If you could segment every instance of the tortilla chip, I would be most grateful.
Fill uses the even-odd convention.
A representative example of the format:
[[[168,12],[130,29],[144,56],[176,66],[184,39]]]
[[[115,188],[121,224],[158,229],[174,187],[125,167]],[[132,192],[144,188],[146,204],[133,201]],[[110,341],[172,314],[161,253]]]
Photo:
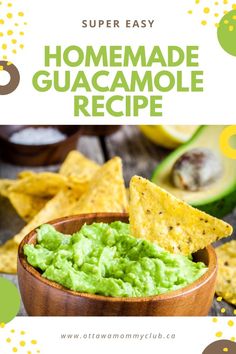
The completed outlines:
[[[233,240],[217,248],[216,247],[216,251],[218,259],[218,269],[216,289],[216,293],[227,301],[236,306],[236,240]]]
[[[236,270],[232,268],[220,267],[219,266],[218,274],[217,278],[216,293],[223,298],[228,302],[234,304],[232,305],[236,305]]]
[[[101,167],[95,175],[90,184],[87,192],[81,196],[81,193],[76,189],[69,188],[62,190],[48,202],[40,212],[14,237],[14,243],[19,244],[28,233],[42,224],[46,223],[57,218],[81,213],[98,212],[122,212],[127,210],[127,201],[126,192],[123,179],[121,161],[119,158],[113,158]],[[6,268],[4,272],[8,272]]]
[[[55,195],[61,189],[66,185],[67,180],[65,177],[55,173],[47,172],[43,172],[39,173],[33,173],[24,178],[17,180],[12,186],[7,189],[9,193],[13,192],[26,194],[41,197],[51,197]]]
[[[62,175],[50,173],[47,174],[59,176],[59,178],[63,178],[66,182],[67,186],[62,188],[52,199],[48,201],[45,205],[21,231],[11,240],[0,247],[0,251],[10,242],[18,246],[24,237],[35,228],[54,219],[70,215],[71,213],[72,206],[77,205],[78,201],[81,196],[82,192],[86,191],[90,180],[92,179],[94,172],[98,170],[99,166],[92,161],[86,158],[78,152],[74,151],[68,155],[68,156],[61,168]],[[8,251],[4,257],[5,267],[2,266],[2,272],[15,272],[16,268],[17,246],[12,252]],[[25,171],[20,174],[21,182],[28,178],[35,178],[36,174],[29,171]],[[7,265],[7,259],[12,257],[13,252],[15,263]],[[74,183],[71,183],[75,188],[68,187],[70,177],[74,179]],[[35,194],[38,195],[38,189],[35,189]],[[37,174],[42,176],[42,173]],[[2,251],[1,255],[4,255]]]
[[[199,210],[194,208],[170,194],[156,185],[145,179],[135,175],[131,180],[130,187],[130,221],[131,231],[134,236],[157,242],[163,248],[173,253],[180,253],[184,255],[189,255],[199,250],[204,248],[213,242],[227,236],[231,235],[233,230],[231,226],[223,221],[213,217]]]
[[[15,180],[7,179],[0,179],[0,195],[6,197],[7,197],[8,192],[9,188],[13,186],[16,181]]]
[[[65,187],[58,192],[44,207],[30,222],[30,223],[25,226],[14,238],[19,245],[24,236],[34,229],[42,224],[52,220],[58,218],[70,215],[71,213],[72,206],[77,205],[78,201],[81,196],[81,190],[78,188],[73,189],[69,187]],[[83,163],[76,167],[77,175],[73,171],[73,176],[77,179],[77,183],[83,174],[88,176],[87,179],[88,179],[90,175],[90,180],[93,176],[92,171],[94,170],[94,162],[86,158],[78,152],[74,151],[72,155],[77,156],[78,160],[83,161]],[[63,162],[64,167],[70,166],[71,160],[67,160],[69,155],[64,163]],[[73,169],[73,165],[70,170],[72,174]],[[60,176],[65,178],[65,176]],[[95,168],[98,168],[97,165]],[[69,168],[66,170],[69,171]],[[83,168],[83,171],[80,169]]]
[[[73,178],[78,179],[82,181],[89,181],[91,180],[91,176],[99,169],[99,165],[93,161],[87,158],[79,152],[77,151],[71,151],[67,156],[65,160],[61,166],[59,173],[64,176]]]
[[[81,195],[80,193],[76,194],[77,190],[66,189],[62,190],[55,196],[49,201],[48,201],[44,207],[17,235],[13,238],[18,245],[26,235],[34,229],[43,224],[55,219],[66,216],[70,215],[71,205],[78,201]]]
[[[12,192],[8,194],[8,197],[12,205],[13,206],[20,217],[27,222],[28,222],[33,219],[33,218],[45,205],[49,200],[50,199],[24,194],[22,193]]]
[[[221,265],[233,267],[236,267],[236,240],[232,240],[232,241],[226,243],[216,248],[216,252],[218,257],[218,264]]]
[[[17,176],[19,179],[23,179],[34,175],[35,173],[35,172],[28,170],[24,170],[20,172],[19,172]]]
[[[95,213],[98,212],[126,212],[128,204],[127,199],[122,170],[122,163],[120,157],[114,157],[102,166],[95,174],[90,184],[87,192],[83,194],[79,201],[76,205],[72,207],[71,214]]]
[[[17,256],[18,244],[12,239],[8,241],[4,244],[5,245],[0,246],[0,272],[9,273],[16,273],[17,269]]]

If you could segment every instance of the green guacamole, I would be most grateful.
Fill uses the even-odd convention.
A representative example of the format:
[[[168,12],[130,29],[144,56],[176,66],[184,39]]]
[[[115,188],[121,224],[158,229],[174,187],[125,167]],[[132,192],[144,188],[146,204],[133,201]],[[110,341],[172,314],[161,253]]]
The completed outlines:
[[[58,283],[72,290],[76,291],[115,297],[138,297],[156,295],[179,289],[193,282],[206,272],[207,268],[203,263],[195,263],[189,258],[184,256],[171,254],[154,244],[145,240],[135,238],[130,235],[129,224],[118,222],[114,222],[110,224],[102,223],[95,223],[91,225],[84,225],[81,230],[72,235],[65,235],[57,231],[50,225],[43,225],[38,230],[36,245],[25,245],[24,252],[29,263],[42,271],[42,276]]]

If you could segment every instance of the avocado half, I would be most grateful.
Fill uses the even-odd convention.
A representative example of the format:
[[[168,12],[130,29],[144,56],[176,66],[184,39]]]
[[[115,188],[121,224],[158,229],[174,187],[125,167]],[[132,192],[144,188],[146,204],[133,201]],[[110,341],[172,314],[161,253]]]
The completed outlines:
[[[157,166],[153,173],[151,180],[159,186],[165,189],[177,197],[185,201],[191,205],[212,215],[220,218],[231,212],[236,205],[236,160],[226,157],[222,152],[220,148],[219,141],[220,135],[222,131],[226,126],[218,125],[213,126],[201,126],[189,141],[174,151]],[[182,190],[174,186],[171,179],[171,171],[174,164],[179,157],[186,152],[197,147],[208,148],[214,151],[221,159],[223,166],[223,173],[216,181],[199,191],[194,192],[190,191]],[[232,139],[233,146],[236,146],[236,135]]]

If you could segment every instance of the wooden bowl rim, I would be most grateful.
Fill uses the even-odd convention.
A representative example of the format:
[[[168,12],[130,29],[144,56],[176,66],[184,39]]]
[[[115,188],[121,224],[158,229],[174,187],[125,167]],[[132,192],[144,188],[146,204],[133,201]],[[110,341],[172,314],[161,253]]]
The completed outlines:
[[[17,148],[17,147],[28,148],[37,148],[41,149],[44,148],[57,147],[63,144],[68,142],[69,140],[80,136],[82,131],[82,127],[80,126],[79,125],[77,131],[69,135],[64,139],[60,141],[53,143],[37,145],[24,144],[18,143],[13,142],[9,140],[10,139],[6,137],[1,135],[0,138],[7,143]],[[34,127],[52,127],[54,126],[44,125],[35,125]],[[34,126],[25,126],[26,128],[31,127],[33,127]],[[23,127],[22,131],[24,129]]]
[[[36,233],[37,227],[24,237],[19,246],[18,251],[18,260],[25,271],[31,274],[32,276],[46,285],[74,296],[85,298],[92,300],[112,302],[140,302],[140,303],[152,301],[158,301],[171,300],[196,291],[213,277],[217,269],[217,257],[214,249],[211,245],[201,250],[207,252],[209,260],[208,271],[195,281],[187,286],[186,287],[159,295],[148,296],[144,297],[115,297],[99,295],[95,294],[83,293],[71,290],[57,283],[42,277],[39,271],[29,264],[23,252],[24,245],[30,243],[31,240],[36,237]],[[81,218],[84,218],[88,220],[107,217],[111,217],[111,223],[113,218],[121,219],[128,218],[128,213],[92,213],[90,214],[82,214],[64,217],[52,220],[52,221],[46,223],[55,226],[69,222],[73,222]]]

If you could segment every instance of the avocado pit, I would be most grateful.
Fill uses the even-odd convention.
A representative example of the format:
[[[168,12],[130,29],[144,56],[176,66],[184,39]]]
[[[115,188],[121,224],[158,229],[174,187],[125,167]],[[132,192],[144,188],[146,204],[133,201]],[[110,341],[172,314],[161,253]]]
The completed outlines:
[[[176,161],[172,169],[171,173],[172,181],[175,187],[183,190],[194,191],[198,191],[216,181],[221,175],[223,171],[223,166],[221,161],[219,157],[213,152],[207,148],[195,148],[188,151],[179,157]]]

